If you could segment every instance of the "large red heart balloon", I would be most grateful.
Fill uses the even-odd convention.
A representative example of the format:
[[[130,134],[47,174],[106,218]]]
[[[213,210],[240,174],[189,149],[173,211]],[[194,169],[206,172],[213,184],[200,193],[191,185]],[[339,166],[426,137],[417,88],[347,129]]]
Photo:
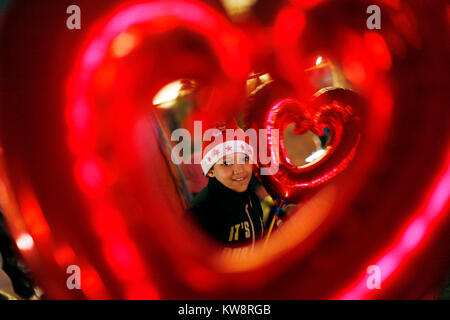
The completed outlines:
[[[398,2],[374,1],[382,8],[382,30],[366,29],[368,1],[258,1],[241,15],[228,14],[219,5],[190,0],[95,3],[87,0],[77,1],[83,13],[81,30],[68,30],[65,25],[65,3],[14,1],[2,22],[0,43],[1,87],[0,135],[2,144],[1,199],[7,221],[29,267],[48,298],[153,298],[359,298],[423,298],[439,287],[448,269],[448,251],[450,160],[447,99],[443,85],[449,82],[444,64],[448,53],[439,45],[447,40],[445,3]],[[297,199],[308,198],[272,237],[267,247],[257,245],[254,253],[240,259],[223,259],[220,249],[187,218],[180,186],[183,178],[166,156],[167,138],[153,109],[152,99],[161,87],[179,79],[195,79],[201,88],[192,118],[208,120],[229,116],[244,106],[245,81],[250,71],[269,73],[289,88],[279,99],[293,97],[302,102],[264,103],[286,114],[270,125],[274,127],[294,121],[299,131],[310,130],[319,135],[324,125],[330,128],[333,151],[309,168],[291,168],[286,157],[279,165],[289,179],[267,184],[272,193]],[[307,72],[321,56],[341,70],[346,86],[363,98],[364,104],[354,103],[352,91],[340,89],[328,91],[308,101],[318,88]],[[67,268],[74,264],[81,268],[81,290],[67,288]],[[369,288],[367,280],[374,265],[381,271],[381,289]],[[282,190],[296,179],[309,187],[292,186],[287,195]],[[325,179],[328,172],[332,178],[325,184],[314,184],[315,178]],[[341,169],[353,155],[351,165]]]

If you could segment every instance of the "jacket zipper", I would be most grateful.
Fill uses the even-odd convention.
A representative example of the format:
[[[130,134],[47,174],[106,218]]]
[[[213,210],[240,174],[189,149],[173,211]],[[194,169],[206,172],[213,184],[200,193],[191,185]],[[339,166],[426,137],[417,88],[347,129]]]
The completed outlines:
[[[250,215],[248,211],[248,205],[246,205],[245,210],[246,213],[249,219],[251,225],[252,231],[252,249],[254,248],[255,240],[255,232],[253,222]],[[251,200],[249,196],[250,205],[252,206]]]

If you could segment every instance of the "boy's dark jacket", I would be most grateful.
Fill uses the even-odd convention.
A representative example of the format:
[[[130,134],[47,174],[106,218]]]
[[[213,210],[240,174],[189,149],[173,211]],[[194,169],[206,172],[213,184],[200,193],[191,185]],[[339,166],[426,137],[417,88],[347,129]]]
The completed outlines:
[[[195,219],[212,238],[231,247],[252,244],[263,237],[264,231],[261,206],[258,198],[256,194],[248,188],[245,192],[239,193],[228,188],[214,178],[209,178],[208,185],[200,191],[192,201],[189,208]]]

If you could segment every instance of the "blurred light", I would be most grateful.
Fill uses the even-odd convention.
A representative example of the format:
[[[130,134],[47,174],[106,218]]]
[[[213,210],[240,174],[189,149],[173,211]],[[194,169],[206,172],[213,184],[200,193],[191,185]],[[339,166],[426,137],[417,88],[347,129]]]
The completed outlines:
[[[247,91],[247,95],[253,95],[260,90],[273,81],[273,80],[269,73],[260,74],[256,74],[252,73],[247,80],[246,87]]]
[[[258,1],[256,0],[220,0],[223,5],[225,9],[230,16],[241,15],[248,13],[253,5]]]
[[[19,190],[19,201],[23,216],[27,226],[32,235],[40,241],[42,240],[45,241],[49,240],[50,236],[50,230],[41,208],[34,192],[30,187],[24,186]]]
[[[54,254],[55,261],[57,262],[59,266],[64,267],[68,266],[68,265],[72,264],[75,259],[75,255],[71,247],[67,245],[60,245],[55,249]]]
[[[95,76],[95,83],[99,91],[101,91],[109,89],[113,84],[115,80],[116,69],[114,64],[109,64],[109,65],[101,67]]]
[[[134,34],[126,32],[124,32],[120,34],[113,40],[111,48],[113,57],[119,58],[123,57],[129,54],[136,46],[138,42],[137,36]]]
[[[101,254],[105,260],[105,267],[117,280],[128,283],[123,292],[127,298],[158,298],[159,293],[152,284],[151,271],[149,266],[140,254],[120,211],[116,209],[115,199],[108,197],[110,191],[104,182],[105,164],[96,152],[97,129],[92,120],[97,107],[90,91],[97,72],[108,56],[123,57],[130,53],[137,45],[140,39],[132,36],[126,31],[135,26],[150,23],[160,23],[163,28],[174,26],[174,22],[194,30],[206,39],[213,49],[225,74],[232,79],[242,80],[249,74],[250,66],[246,51],[246,44],[240,42],[241,36],[229,23],[227,19],[208,6],[199,2],[186,0],[175,1],[153,1],[127,5],[111,16],[109,20],[92,33],[76,64],[75,69],[67,85],[68,96],[67,117],[69,132],[69,144],[76,157],[74,172],[80,187],[87,197],[91,197],[93,189],[101,195],[90,202],[92,209],[91,222],[102,246]],[[180,85],[185,82],[176,81],[169,89],[163,88],[164,94],[155,97],[153,104],[171,103],[185,93],[185,89]],[[91,287],[82,288],[87,298],[96,298],[105,290],[96,270],[92,269],[83,281],[91,283]],[[62,261],[70,257],[71,253],[63,249],[57,257]]]
[[[150,284],[140,282],[142,283],[136,283],[127,285],[125,288],[125,298],[128,300],[156,300],[160,299],[159,293],[156,288],[156,287]]]
[[[96,271],[92,266],[88,265],[84,265],[80,268],[82,269],[81,275],[82,279],[81,280],[83,293],[85,294],[88,299],[111,299],[101,279]]]
[[[175,101],[178,97],[183,85],[180,79],[176,81],[172,82],[167,85],[160,90],[155,96],[153,100],[153,105],[158,106],[158,108],[169,108],[173,106],[175,102]]]
[[[106,251],[110,254],[109,258],[116,264],[120,265],[122,267],[127,270],[128,269],[133,268],[133,255],[131,251],[131,248],[127,246],[125,242],[121,239],[116,239],[118,240],[110,244],[109,247],[105,247],[105,251]]]
[[[447,4],[446,8],[447,18],[447,23],[449,23],[450,21],[450,4]]]
[[[326,150],[322,149],[319,150],[313,153],[305,159],[305,162],[308,163],[313,162],[319,159],[326,153]]]
[[[373,102],[374,110],[381,116],[379,117],[387,118],[392,111],[394,102],[393,103],[393,98],[389,88],[386,85],[386,83],[380,82],[372,87],[371,98]],[[379,130],[384,129],[377,125]]]
[[[315,6],[319,4],[325,0],[290,0],[292,3],[298,6],[305,8],[310,8]]]
[[[75,175],[78,181],[83,189],[94,190],[99,188],[102,184],[103,177],[102,177],[100,165],[96,160],[92,159],[84,159],[77,164],[75,168]]]
[[[83,71],[90,71],[98,65],[99,65],[103,57],[102,53],[106,50],[106,46],[107,44],[100,38],[92,41],[86,49],[82,59],[82,64],[85,70]]]
[[[383,5],[389,6],[396,9],[400,9],[401,5],[401,0],[379,0],[379,2],[385,4]]]
[[[364,35],[364,39],[366,46],[370,49],[371,55],[372,53],[374,59],[372,60],[374,64],[385,70],[389,70],[391,66],[392,62],[392,58],[387,45],[384,39],[379,33],[375,32],[366,32]]]
[[[322,56],[320,56],[316,59],[315,64],[316,66],[320,65],[323,61],[323,60]]]
[[[406,262],[410,254],[417,250],[426,237],[430,237],[432,227],[440,217],[446,217],[449,210],[445,210],[450,198],[450,190],[448,187],[450,184],[450,159],[448,159],[445,169],[438,179],[437,183],[426,198],[423,206],[414,216],[400,234],[396,242],[384,252],[382,257],[372,264],[379,266],[383,273],[382,283],[386,281],[394,273],[400,273],[400,269]],[[338,299],[347,299],[356,300],[368,298],[372,292],[366,288],[366,284],[365,275],[357,280],[338,297]]]
[[[9,201],[8,193],[7,192],[7,188],[6,186],[0,178],[0,205],[5,206]],[[0,151],[0,157],[1,155],[1,149]]]
[[[276,47],[276,49],[290,49],[297,48],[297,41],[305,27],[306,23],[306,19],[305,14],[301,11],[295,8],[285,7],[278,13],[273,31],[274,35],[274,44]],[[297,54],[291,58],[299,59]]]
[[[34,241],[32,237],[28,234],[23,234],[19,236],[16,241],[17,247],[21,250],[28,250],[32,249],[34,245]]]
[[[344,67],[345,73],[349,80],[353,83],[358,84],[358,85],[363,83],[366,79],[366,71],[362,63],[356,60],[351,60],[344,63]]]
[[[217,285],[217,280],[211,272],[211,271],[204,267],[200,265],[195,265],[197,266],[191,265],[193,266],[186,266],[185,268],[187,275],[186,279],[192,287],[196,288],[196,290],[201,291],[206,291],[214,289]]]
[[[422,219],[418,219],[418,220],[412,223],[406,230],[401,240],[401,244],[405,249],[409,249],[413,248],[418,244],[425,233],[426,229],[426,223],[427,222]]]
[[[306,66],[304,60],[299,57],[305,56],[301,45],[303,37],[302,34],[307,23],[305,13],[298,8],[285,6],[279,11],[276,17],[272,32],[273,38],[273,47],[275,55],[279,64],[279,69],[283,77],[290,81],[295,88],[297,97],[301,99],[308,99],[316,90],[308,80],[304,70]]]
[[[79,100],[73,107],[70,111],[70,116],[69,114],[71,124],[73,129],[78,133],[85,131],[88,126],[90,118],[91,118],[91,113],[88,104],[83,100]]]
[[[311,67],[306,68],[304,71],[312,71],[321,69],[327,67],[333,68],[335,72],[336,71],[333,65],[328,60],[323,58],[323,56],[317,56],[313,66]]]
[[[261,81],[261,82],[265,83],[273,81],[272,80],[272,79],[269,73],[267,73],[260,75],[259,78]]]
[[[123,218],[123,214],[108,204],[102,204],[91,214],[91,220],[92,226],[102,243],[102,252],[108,265],[117,278],[121,281],[128,282],[130,286],[138,284],[148,283],[152,282],[148,276],[149,268],[143,261],[135,244],[129,237],[129,230],[126,226],[126,222]]]

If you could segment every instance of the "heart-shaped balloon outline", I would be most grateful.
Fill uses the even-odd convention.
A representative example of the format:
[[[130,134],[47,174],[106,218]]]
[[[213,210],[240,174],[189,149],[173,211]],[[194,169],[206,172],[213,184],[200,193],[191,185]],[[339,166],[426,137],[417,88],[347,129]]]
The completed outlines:
[[[375,95],[381,93],[384,97],[388,96],[388,95],[385,90],[381,89],[383,88],[382,86],[378,86],[375,91],[374,94]],[[444,173],[449,171],[442,170],[443,174],[441,175],[440,173],[439,178],[439,180],[445,181],[447,180],[443,179],[449,175]],[[440,209],[438,210],[437,206],[434,210],[429,209],[434,212],[440,212]],[[364,296],[360,291],[357,296],[356,294],[357,297],[361,297]],[[380,102],[379,107],[380,105],[380,109],[384,107]],[[379,133],[382,134],[384,134],[382,133],[387,131],[385,130],[381,130],[383,131]],[[369,132],[375,132],[375,130],[369,130]],[[438,188],[437,188],[436,190],[442,190]],[[373,123],[377,123],[375,120]],[[441,195],[442,195],[442,193],[438,193]],[[449,161],[445,162],[448,163],[448,162]],[[439,209],[441,207],[440,205]]]
[[[268,106],[255,105],[256,110],[250,110],[251,115],[257,112],[262,115],[248,125],[254,129],[265,128],[267,132],[267,153],[273,163],[265,164],[259,162],[259,168],[266,168],[269,173],[274,162],[276,172],[272,174],[260,175],[260,179],[273,198],[279,198],[294,203],[305,201],[327,182],[346,168],[355,154],[360,138],[360,113],[364,107],[357,94],[348,89],[336,88],[327,88],[317,93],[310,103],[302,103],[295,99],[290,98],[279,100]],[[326,155],[318,161],[308,166],[295,166],[290,159],[284,144],[284,138],[279,139],[279,133],[283,134],[287,126],[292,123],[296,125],[295,134],[302,134],[310,130],[317,135],[322,135],[325,127],[330,129],[330,136]],[[278,134],[274,135],[274,129],[278,129]]]

